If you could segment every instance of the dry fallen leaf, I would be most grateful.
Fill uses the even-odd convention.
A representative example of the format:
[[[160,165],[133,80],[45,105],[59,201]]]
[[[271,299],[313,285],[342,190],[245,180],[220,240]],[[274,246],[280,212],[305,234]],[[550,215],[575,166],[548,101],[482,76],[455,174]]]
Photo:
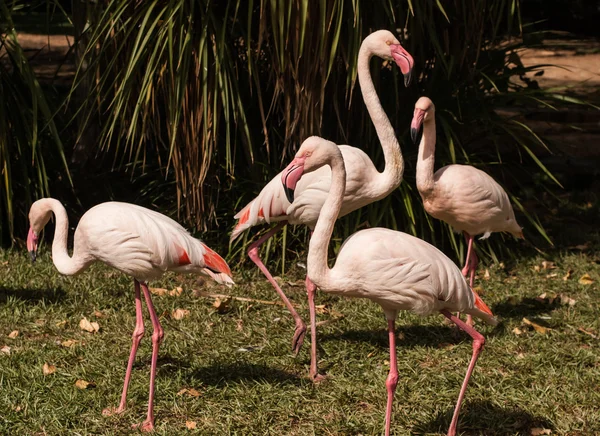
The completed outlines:
[[[563,275],[563,280],[566,281],[571,278],[572,275],[574,271],[575,270],[569,269],[565,275],[564,277]]]
[[[189,396],[193,397],[197,397],[201,396],[201,393],[197,390],[193,388],[184,388],[179,391],[178,391],[177,395],[181,396],[182,395],[186,394]]]
[[[75,386],[80,389],[84,390],[85,389],[89,389],[97,387],[95,386],[97,385],[93,382],[89,382],[81,379],[79,379],[75,382]]]
[[[586,273],[579,279],[579,283],[585,285],[590,285],[594,283],[594,281],[590,276],[590,275]]]
[[[14,339],[19,335],[19,331],[17,330],[13,330],[12,332],[8,334],[8,338],[13,339]]]
[[[490,278],[490,273],[488,269],[486,267],[483,278],[486,280],[489,280]]]
[[[558,274],[556,273],[550,273],[552,274],[547,274],[546,276],[547,280],[549,278],[553,278],[558,276]]]
[[[522,353],[518,353],[516,357],[518,358],[516,359],[524,359],[525,357],[526,356]]]
[[[56,372],[56,366],[52,365],[47,364],[49,363],[44,363],[42,370],[43,371],[43,375],[50,375]]]
[[[544,327],[527,319],[528,318],[523,318],[522,321],[523,323],[532,327],[533,327],[536,332],[543,334],[548,333],[546,332],[552,329],[545,327]]]
[[[67,347],[68,348],[74,346],[78,341],[70,339],[68,340],[62,341],[61,344],[63,347]]]
[[[242,319],[238,319],[236,322],[236,330],[241,332],[242,330],[243,332],[243,324],[244,324]]]
[[[99,331],[99,324],[96,322],[91,322],[86,318],[85,317],[80,321],[79,325],[80,329],[91,333],[95,333]]]
[[[579,327],[578,330],[579,331],[588,335],[595,339],[599,338],[598,337],[597,335],[581,327]]]
[[[555,262],[547,261],[542,261],[542,268],[545,270],[555,269],[556,267],[554,263]]]
[[[183,309],[179,308],[172,311],[171,316],[173,319],[178,320],[182,320],[182,319],[190,314],[190,311],[186,309]]]
[[[517,335],[521,335],[523,332],[520,328],[516,327],[512,330],[513,333]]]
[[[197,425],[195,421],[186,421],[186,428],[190,430],[198,428],[197,427]]]
[[[172,296],[179,296],[181,295],[183,291],[182,287],[176,287],[176,288],[170,291],[169,290],[169,295]]]
[[[562,305],[566,305],[573,306],[576,304],[576,300],[575,300],[564,294],[560,294],[560,301]]]
[[[553,432],[551,430],[542,428],[532,428],[530,431],[530,435],[533,436],[549,435]]]
[[[60,327],[64,328],[66,326],[67,322],[68,321],[64,320],[56,323],[54,324],[58,327]]]
[[[230,298],[226,298],[222,299],[217,297],[213,303],[213,306],[219,314],[223,314],[227,312],[231,309],[231,305],[232,299]]]
[[[0,350],[1,353],[5,354],[10,355],[11,351],[11,347],[4,345]]]
[[[150,287],[149,289],[152,294],[160,296],[166,295],[168,292],[168,290],[163,288],[156,288]]]
[[[106,316],[103,313],[97,310],[95,310],[94,313],[93,313],[96,318],[103,318]]]

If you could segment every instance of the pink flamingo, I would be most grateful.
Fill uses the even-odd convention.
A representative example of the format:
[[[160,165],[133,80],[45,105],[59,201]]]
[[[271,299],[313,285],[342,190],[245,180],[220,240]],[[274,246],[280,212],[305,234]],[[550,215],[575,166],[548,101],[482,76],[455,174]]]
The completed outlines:
[[[29,213],[30,228],[27,240],[27,248],[35,262],[40,233],[54,213],[56,226],[52,249],[53,263],[62,275],[76,275],[88,268],[91,263],[100,261],[134,278],[135,293],[136,323],[120,404],[117,408],[108,408],[103,411],[104,415],[123,412],[126,407],[126,397],[133,364],[138,347],[144,333],[144,326],[140,293],[141,286],[153,327],[152,344],[153,344],[147,417],[141,425],[142,431],[152,431],[154,427],[153,400],[159,346],[163,338],[163,329],[153,305],[147,285],[148,280],[160,278],[167,270],[182,273],[201,273],[211,277],[221,284],[233,285],[230,268],[222,258],[203,243],[193,237],[177,222],[161,214],[145,208],[127,203],[109,202],[97,205],[83,215],[75,232],[73,256],[69,256],[67,249],[68,221],[66,210],[58,200],[46,198],[34,202]]]
[[[454,164],[443,167],[434,173],[436,133],[435,118],[435,106],[429,98],[423,96],[416,102],[411,127],[412,139],[416,142],[420,128],[424,128],[419,148],[416,179],[417,188],[422,198],[425,210],[432,216],[449,224],[456,232],[463,232],[468,244],[465,266],[462,271],[465,276],[470,275],[470,286],[473,287],[478,258],[473,247],[474,236],[484,233],[480,239],[487,239],[493,232],[508,232],[519,238],[523,238],[522,230],[515,219],[514,212],[506,192],[494,179],[484,172],[471,166]],[[472,323],[469,317],[467,323]]]
[[[374,87],[369,70],[369,61],[373,55],[395,61],[400,68],[405,78],[405,86],[409,84],[414,63],[412,57],[400,44],[391,32],[384,29],[373,33],[364,39],[358,54],[358,75],[363,98],[375,127],[382,146],[385,162],[385,170],[380,173],[369,158],[361,149],[345,145],[339,146],[349,175],[347,179],[344,199],[341,211],[342,216],[385,197],[401,184],[404,166],[399,144],[392,126],[382,107]],[[248,255],[264,274],[276,290],[295,320],[295,331],[292,341],[292,349],[296,355],[301,348],[307,327],[259,257],[259,247],[287,224],[303,224],[313,229],[328,192],[331,181],[331,173],[329,167],[323,167],[303,179],[298,186],[293,197],[286,197],[280,181],[282,172],[271,180],[256,198],[234,216],[239,220],[231,235],[231,241],[251,227],[259,224],[277,222],[279,223],[249,247]],[[306,283],[309,306],[312,342],[311,347],[311,365],[310,374],[313,379],[317,379],[315,330],[314,295],[316,288],[307,277]]]
[[[389,436],[393,397],[398,378],[395,337],[395,320],[399,310],[409,310],[422,316],[440,312],[473,338],[473,354],[457,402],[448,435],[455,435],[460,407],[470,377],[485,340],[481,334],[450,313],[457,310],[475,315],[492,325],[498,324],[488,307],[471,289],[460,271],[452,261],[432,245],[407,234],[382,228],[375,228],[359,231],[348,238],[341,247],[333,268],[329,268],[327,261],[328,247],[335,222],[342,208],[346,174],[342,153],[335,144],[317,137],[306,139],[299,149],[295,158],[282,173],[282,181],[286,190],[292,193],[306,173],[310,173],[325,165],[331,166],[332,180],[327,199],[322,209],[310,241],[307,265],[308,277],[324,292],[351,297],[368,298],[381,305],[388,322],[390,349],[390,370],[386,382],[388,396],[386,409],[385,434]]]

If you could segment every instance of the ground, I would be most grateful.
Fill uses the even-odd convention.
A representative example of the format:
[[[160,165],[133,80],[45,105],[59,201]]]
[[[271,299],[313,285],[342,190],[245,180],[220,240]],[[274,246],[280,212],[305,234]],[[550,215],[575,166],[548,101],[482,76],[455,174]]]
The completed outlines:
[[[320,364],[328,379],[315,386],[308,378],[309,340],[297,358],[289,353],[294,323],[284,308],[276,304],[277,298],[265,279],[245,272],[234,273],[238,285],[231,289],[172,274],[155,284],[154,301],[166,334],[158,362],[156,405],[157,434],[209,434],[374,435],[382,433],[389,354],[385,321],[380,308],[367,300],[349,300],[318,293]],[[46,246],[33,266],[24,252],[0,251],[0,434],[130,434],[130,426],[145,418],[151,349],[149,321],[134,368],[127,412],[120,416],[102,417],[102,408],[118,404],[135,318],[132,280],[100,264],[77,277],[61,277],[53,266]],[[600,256],[588,246],[578,246],[542,257],[529,257],[479,268],[477,280],[484,298],[501,321],[499,327],[477,326],[488,339],[469,387],[459,423],[460,435],[519,435],[526,434],[587,435],[600,434],[600,348],[600,321],[596,307],[600,297]],[[445,434],[471,353],[471,338],[458,333],[439,316],[422,318],[403,312],[398,319],[399,382],[395,398],[392,434]],[[301,269],[279,279],[304,318],[308,318]],[[205,294],[224,294],[251,299],[217,303]],[[98,323],[99,331],[91,334],[80,327],[82,318]],[[78,380],[93,383],[84,390],[76,385]]]

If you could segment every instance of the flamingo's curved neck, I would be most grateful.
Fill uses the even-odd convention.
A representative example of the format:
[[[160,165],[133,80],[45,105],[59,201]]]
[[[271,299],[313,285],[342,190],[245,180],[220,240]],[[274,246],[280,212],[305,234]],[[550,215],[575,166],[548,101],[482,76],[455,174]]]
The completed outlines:
[[[399,143],[396,137],[395,132],[382,106],[374,86],[370,72],[369,65],[370,60],[373,54],[365,44],[360,47],[357,65],[357,70],[363,99],[375,128],[382,147],[385,161],[385,167],[383,172],[378,177],[377,184],[378,198],[382,198],[398,187],[402,179],[404,168],[404,163]]]
[[[423,123],[423,132],[419,148],[416,172],[416,180],[417,188],[422,197],[425,198],[433,194],[435,182],[434,179],[435,152],[436,138],[436,129],[434,117]]]
[[[332,152],[329,164],[332,170],[332,180],[328,196],[321,210],[313,233],[310,240],[307,262],[307,273],[309,278],[320,288],[325,290],[331,286],[329,284],[331,280],[330,271],[327,262],[328,248],[335,222],[340,212],[344,195],[346,180],[346,172],[341,152],[336,148]]]
[[[78,249],[76,242],[72,258],[68,253],[67,248],[68,226],[69,228],[68,217],[65,208],[59,201],[52,199],[46,199],[46,208],[54,214],[56,220],[54,237],[52,245],[52,254],[53,262],[59,272],[65,275],[75,275],[83,271],[89,266],[90,262]]]

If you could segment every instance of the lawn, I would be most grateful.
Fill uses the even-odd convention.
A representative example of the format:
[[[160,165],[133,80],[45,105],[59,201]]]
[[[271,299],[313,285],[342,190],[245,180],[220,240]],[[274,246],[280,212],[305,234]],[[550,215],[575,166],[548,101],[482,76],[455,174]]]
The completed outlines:
[[[157,434],[324,435],[354,434],[377,435],[383,431],[388,353],[386,326],[380,307],[366,300],[347,300],[318,293],[319,327],[320,366],[329,377],[317,386],[307,379],[309,339],[297,358],[290,353],[293,324],[285,308],[262,301],[276,301],[276,295],[264,278],[251,269],[233,274],[239,285],[231,289],[174,274],[150,285],[170,291],[181,286],[182,293],[157,291],[154,301],[166,334],[160,351],[156,401]],[[133,372],[127,412],[120,416],[102,417],[102,408],[118,404],[135,320],[132,280],[99,264],[77,277],[60,277],[51,263],[48,246],[43,246],[37,262],[33,266],[24,252],[0,250],[0,435],[129,434],[131,425],[145,418],[151,349],[149,319]],[[555,251],[550,257],[528,257],[498,265],[480,266],[477,283],[483,288],[484,299],[502,321],[498,327],[478,326],[488,340],[468,389],[459,424],[460,434],[510,435],[525,434],[580,435],[600,434],[600,319],[598,315],[600,263],[596,250]],[[471,340],[445,322],[442,316],[421,318],[403,312],[398,321],[398,361],[400,377],[395,399],[392,434],[445,434],[471,353]],[[307,308],[302,285],[302,269],[282,278],[283,287],[307,319]],[[246,297],[256,301],[216,302],[205,293]],[[100,326],[97,334],[82,330],[79,323],[84,317]],[[86,390],[75,386],[78,379],[93,383]]]

